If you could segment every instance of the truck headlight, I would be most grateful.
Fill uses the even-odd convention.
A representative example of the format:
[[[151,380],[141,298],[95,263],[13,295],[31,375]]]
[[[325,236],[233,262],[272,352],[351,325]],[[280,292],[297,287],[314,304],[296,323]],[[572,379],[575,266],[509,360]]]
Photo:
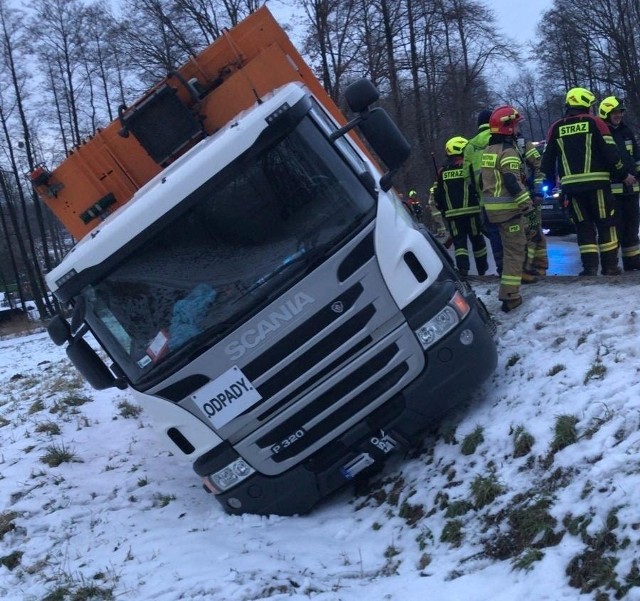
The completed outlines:
[[[215,492],[223,492],[236,485],[254,473],[255,469],[253,468],[240,457],[227,466],[211,475],[207,476],[211,484],[215,488]]]
[[[469,305],[462,295],[457,291],[447,305],[431,319],[414,331],[424,350],[426,350],[433,345],[456,326],[470,311]]]

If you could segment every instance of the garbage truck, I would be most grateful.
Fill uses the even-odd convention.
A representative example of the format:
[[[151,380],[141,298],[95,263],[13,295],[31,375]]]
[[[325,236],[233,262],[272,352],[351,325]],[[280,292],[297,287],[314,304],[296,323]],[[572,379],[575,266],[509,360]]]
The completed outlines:
[[[94,389],[127,388],[152,421],[168,447],[191,467],[228,513],[303,514],[350,481],[379,469],[390,455],[414,447],[445,413],[464,401],[485,382],[497,365],[494,322],[467,282],[461,280],[442,245],[410,217],[392,183],[410,153],[410,144],[378,102],[378,90],[366,79],[354,81],[345,91],[346,117],[324,89],[266,7],[261,7],[132,103],[120,106],[117,118],[70,152],[55,169],[40,163],[29,176],[38,194],[78,242],[45,279],[64,310],[48,323],[48,332]]]

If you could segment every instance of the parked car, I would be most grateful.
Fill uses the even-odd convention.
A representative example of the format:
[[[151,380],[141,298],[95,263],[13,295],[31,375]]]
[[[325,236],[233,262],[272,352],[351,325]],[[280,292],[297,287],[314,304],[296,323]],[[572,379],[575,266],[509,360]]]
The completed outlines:
[[[549,192],[546,185],[543,189],[545,194],[541,210],[541,220],[542,228],[549,235],[563,235],[575,232],[575,226],[572,220],[570,211],[568,207],[568,200],[565,199],[558,188],[553,189]]]

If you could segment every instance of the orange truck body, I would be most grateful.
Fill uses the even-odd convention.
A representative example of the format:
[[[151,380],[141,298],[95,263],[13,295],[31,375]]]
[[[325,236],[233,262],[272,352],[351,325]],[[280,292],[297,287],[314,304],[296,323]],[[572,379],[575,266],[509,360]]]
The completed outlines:
[[[345,119],[267,8],[263,6],[235,27],[225,32],[213,43],[159,83],[134,104],[124,109],[124,116],[131,115],[161,92],[169,91],[201,124],[199,131],[190,139],[161,158],[151,156],[135,135],[122,136],[123,122],[119,117],[70,152],[66,159],[51,172],[40,166],[31,175],[32,182],[39,195],[75,239],[79,240],[92,230],[108,215],[129,201],[136,191],[205,136],[213,134],[242,111],[254,105],[264,95],[289,82],[301,82],[317,97],[322,99],[324,105],[341,125],[345,123]],[[155,126],[163,127],[162,118]],[[194,89],[202,92],[195,96]]]

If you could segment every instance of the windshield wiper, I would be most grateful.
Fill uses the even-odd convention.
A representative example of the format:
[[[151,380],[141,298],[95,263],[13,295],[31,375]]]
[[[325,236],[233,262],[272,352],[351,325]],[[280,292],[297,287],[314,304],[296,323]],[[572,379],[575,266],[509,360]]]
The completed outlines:
[[[309,260],[317,256],[318,249],[324,247],[324,244],[323,247],[318,247],[308,250],[307,251],[304,247],[291,255],[285,258],[283,262],[268,274],[261,277],[246,290],[245,294],[249,294],[259,288],[285,270],[294,264]],[[323,252],[327,250],[324,248]]]

